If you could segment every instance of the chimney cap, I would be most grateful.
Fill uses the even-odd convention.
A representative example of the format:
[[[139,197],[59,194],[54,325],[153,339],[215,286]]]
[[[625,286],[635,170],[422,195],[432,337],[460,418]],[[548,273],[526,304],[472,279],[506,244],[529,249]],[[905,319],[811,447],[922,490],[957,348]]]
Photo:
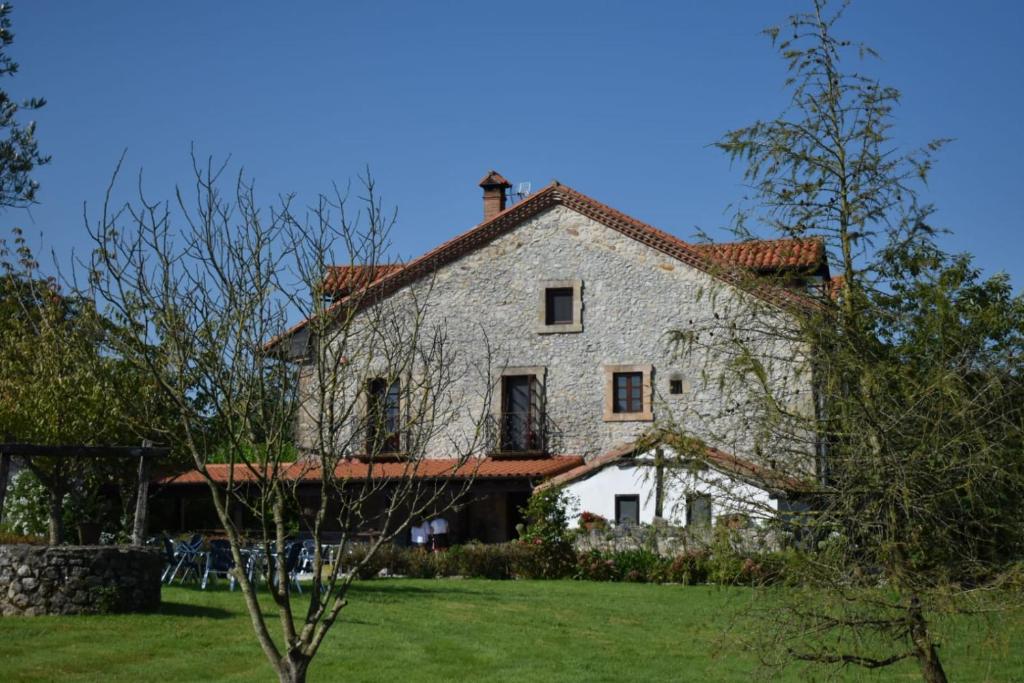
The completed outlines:
[[[491,169],[479,183],[479,186],[486,189],[488,188],[501,187],[508,188],[512,187],[512,184],[500,174]]]

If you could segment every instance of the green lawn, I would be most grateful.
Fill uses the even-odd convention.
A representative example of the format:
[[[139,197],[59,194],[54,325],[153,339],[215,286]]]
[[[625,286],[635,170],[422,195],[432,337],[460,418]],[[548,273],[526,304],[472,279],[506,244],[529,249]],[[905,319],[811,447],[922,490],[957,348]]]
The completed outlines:
[[[502,681],[752,681],[752,658],[738,649],[735,636],[727,632],[734,613],[756,594],[745,589],[556,581],[412,580],[382,580],[357,584],[343,622],[335,627],[313,665],[310,678],[315,681],[436,681],[479,680]],[[271,680],[270,670],[256,644],[239,593],[165,587],[160,614],[104,617],[0,618],[0,680],[190,681],[207,680]],[[1018,614],[990,630],[985,624],[961,622],[951,625],[943,651],[951,681],[1024,681],[1024,619]],[[916,680],[915,668],[910,664],[871,676],[858,672],[846,680]],[[985,646],[965,645],[991,630],[1000,636]],[[790,680],[807,680],[806,674],[794,671]]]

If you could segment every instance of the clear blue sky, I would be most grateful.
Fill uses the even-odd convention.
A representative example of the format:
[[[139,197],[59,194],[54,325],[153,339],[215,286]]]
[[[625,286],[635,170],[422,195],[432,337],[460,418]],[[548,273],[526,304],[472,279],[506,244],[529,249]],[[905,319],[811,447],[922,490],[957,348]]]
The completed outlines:
[[[54,161],[39,173],[41,204],[31,210],[3,213],[0,233],[19,223],[61,256],[90,247],[82,224],[82,202],[99,203],[117,158],[126,147],[129,172],[144,168],[147,191],[154,197],[172,197],[174,183],[188,183],[190,142],[203,154],[232,155],[268,193],[295,191],[307,199],[371,165],[386,201],[400,209],[395,237],[402,257],[413,257],[480,221],[480,179],[489,168],[539,188],[554,178],[685,239],[699,227],[712,232],[727,222],[726,206],[742,194],[739,170],[708,145],[728,129],[778,114],[784,106],[784,66],[758,31],[810,3],[745,1],[417,2],[67,2],[24,0],[15,3],[13,54],[23,68],[3,85],[16,96],[44,95],[50,103],[38,114],[40,146]],[[848,11],[844,33],[875,46],[883,56],[870,70],[904,93],[895,135],[908,147],[942,135],[957,139],[941,156],[927,196],[939,206],[938,223],[956,231],[946,246],[974,252],[986,272],[1008,271],[1019,291],[1024,275],[1021,255],[1024,231],[1022,160],[1024,156],[1024,2],[937,0],[889,2],[861,0]]]

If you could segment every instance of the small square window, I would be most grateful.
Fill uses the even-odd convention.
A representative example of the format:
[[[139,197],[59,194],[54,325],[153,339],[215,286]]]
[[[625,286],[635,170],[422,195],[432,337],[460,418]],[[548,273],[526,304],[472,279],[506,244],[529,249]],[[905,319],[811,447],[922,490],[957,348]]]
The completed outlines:
[[[683,393],[683,381],[680,379],[671,379],[669,384],[670,394],[679,395]]]
[[[639,495],[633,494],[628,495],[615,495],[615,520],[617,525],[628,524],[639,525],[640,519],[640,508]]]
[[[582,280],[567,279],[565,280],[546,280],[539,283],[539,304],[536,333],[543,334],[579,333],[583,331],[582,320]]]
[[[559,325],[570,324],[574,323],[573,306],[573,291],[572,287],[564,288],[546,288],[545,297],[545,325]]]

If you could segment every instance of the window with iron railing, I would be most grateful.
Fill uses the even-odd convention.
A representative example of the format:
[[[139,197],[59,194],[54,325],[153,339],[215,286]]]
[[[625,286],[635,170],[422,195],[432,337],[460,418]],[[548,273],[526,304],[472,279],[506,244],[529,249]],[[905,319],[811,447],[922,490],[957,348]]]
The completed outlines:
[[[542,449],[541,410],[535,376],[530,375],[503,376],[502,389],[502,412],[500,418],[500,450],[508,452],[519,451],[537,451]]]

